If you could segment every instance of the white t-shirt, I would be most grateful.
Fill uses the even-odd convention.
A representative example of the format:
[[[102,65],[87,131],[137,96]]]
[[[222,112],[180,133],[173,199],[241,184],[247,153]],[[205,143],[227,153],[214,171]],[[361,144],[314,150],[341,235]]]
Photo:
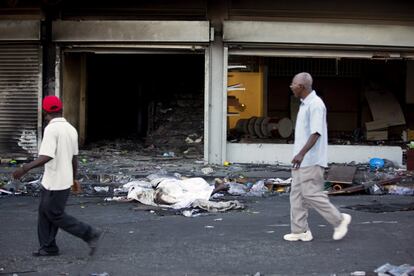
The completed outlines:
[[[73,183],[73,174],[72,159],[74,155],[78,155],[78,135],[76,129],[62,117],[52,119],[46,127],[44,133],[43,139],[40,147],[39,154],[51,157],[53,159],[46,163],[42,183],[45,189],[50,190],[64,190],[70,188]]]
[[[320,137],[312,148],[306,153],[300,167],[305,167],[317,165],[324,167],[327,167],[327,148],[328,144],[327,133],[326,108],[323,102],[319,96],[317,96],[315,91],[312,91],[305,99],[301,99],[301,103],[297,117],[295,129],[294,156],[299,153],[306,143],[311,135],[315,133],[319,133]]]

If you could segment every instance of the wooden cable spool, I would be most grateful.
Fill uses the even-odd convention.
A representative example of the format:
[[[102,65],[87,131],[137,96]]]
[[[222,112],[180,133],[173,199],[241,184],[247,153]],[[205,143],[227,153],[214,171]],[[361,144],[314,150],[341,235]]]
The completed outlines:
[[[292,135],[293,130],[293,126],[292,121],[288,118],[280,118],[282,119],[271,117],[258,117],[254,116],[248,119],[241,119],[237,121],[236,126],[236,130],[240,133],[248,134],[251,136],[255,136],[261,138],[268,138],[272,137],[275,138],[279,137],[283,138],[287,138]]]

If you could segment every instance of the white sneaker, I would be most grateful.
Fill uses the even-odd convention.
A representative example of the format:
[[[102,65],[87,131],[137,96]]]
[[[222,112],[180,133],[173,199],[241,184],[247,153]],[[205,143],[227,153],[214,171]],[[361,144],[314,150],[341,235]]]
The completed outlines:
[[[311,241],[313,238],[312,234],[310,230],[307,231],[303,233],[292,233],[284,235],[284,240],[289,241],[300,241],[298,240],[305,241]]]
[[[351,215],[343,213],[342,214],[343,219],[341,222],[338,226],[334,228],[334,232],[333,237],[334,240],[339,240],[341,239],[347,234],[348,230],[348,226],[350,223],[352,218]]]

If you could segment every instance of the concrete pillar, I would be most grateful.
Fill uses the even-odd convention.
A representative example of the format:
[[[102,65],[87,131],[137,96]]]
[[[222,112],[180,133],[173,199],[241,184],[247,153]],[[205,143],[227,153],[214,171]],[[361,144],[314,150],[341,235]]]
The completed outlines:
[[[224,54],[224,48],[221,39],[215,39],[215,41],[211,43],[209,51],[210,61],[210,68],[209,72],[210,78],[210,82],[208,94],[208,104],[206,104],[206,108],[208,108],[208,118],[205,117],[208,136],[206,142],[205,153],[206,161],[215,164],[222,164],[225,158],[226,132],[226,115],[223,107],[227,102],[226,93],[223,89],[225,80],[223,76]]]
[[[227,93],[226,88],[228,79],[224,77],[224,70],[227,70],[227,53],[225,50],[222,39],[222,28],[223,22],[227,17],[227,1],[215,0],[208,1],[208,16],[212,28],[214,28],[214,39],[212,39],[208,52],[209,60],[208,59],[209,67],[208,72],[209,80],[208,89],[206,97],[206,111],[205,126],[206,130],[205,141],[205,152],[204,156],[206,161],[213,164],[222,164],[226,156],[226,127]]]

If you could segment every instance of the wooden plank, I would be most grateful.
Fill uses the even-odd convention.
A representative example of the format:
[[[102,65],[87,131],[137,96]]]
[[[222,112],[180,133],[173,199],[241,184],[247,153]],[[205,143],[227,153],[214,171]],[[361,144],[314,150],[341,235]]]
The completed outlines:
[[[384,131],[367,131],[366,134],[367,137],[366,138],[367,140],[372,141],[387,140],[388,138],[388,131],[386,130],[382,130]]]
[[[357,168],[354,166],[348,166],[334,165],[330,167],[327,178],[327,181],[334,183],[337,183],[352,184],[355,173]]]
[[[367,131],[377,130],[381,130],[386,129],[389,125],[390,124],[386,121],[382,120],[378,121],[376,121],[366,122],[365,124]]]
[[[401,176],[397,176],[397,177],[389,179],[386,179],[378,181],[372,181],[366,182],[362,184],[353,186],[351,187],[336,191],[332,191],[328,192],[328,195],[350,194],[358,192],[361,192],[376,184],[377,185],[381,187],[385,185],[387,185],[395,183],[400,182],[402,178]]]
[[[393,94],[387,91],[377,91],[369,90],[364,93],[368,102],[374,121],[383,121],[388,122],[388,126],[402,125],[406,124],[406,122],[400,105],[397,100]]]

